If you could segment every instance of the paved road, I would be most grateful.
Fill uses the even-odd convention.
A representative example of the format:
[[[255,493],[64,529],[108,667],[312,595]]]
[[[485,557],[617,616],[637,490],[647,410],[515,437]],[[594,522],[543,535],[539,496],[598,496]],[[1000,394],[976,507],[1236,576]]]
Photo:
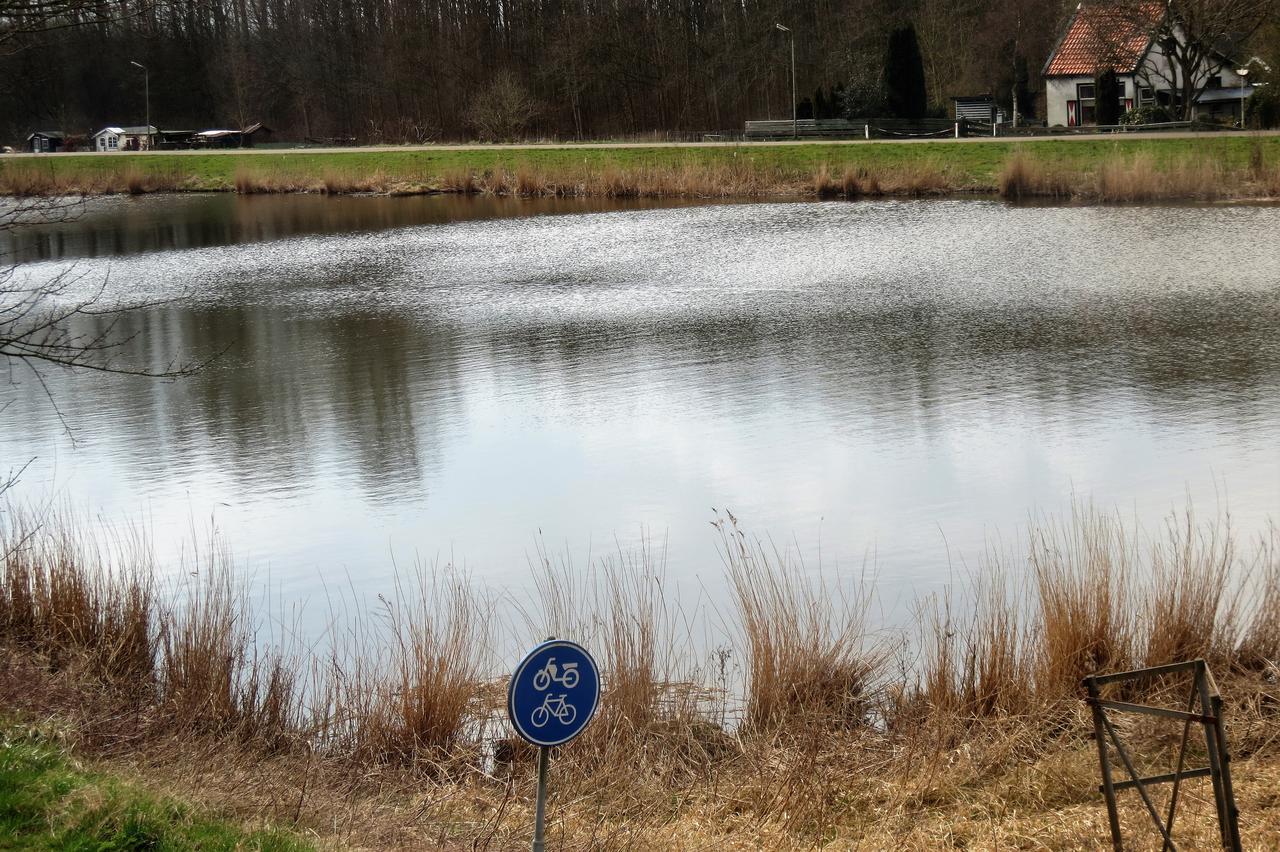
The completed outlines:
[[[473,144],[439,145],[288,148],[172,150],[136,152],[75,152],[76,155],[112,156],[195,155],[219,154],[229,156],[304,153],[310,154],[404,152],[504,151],[563,149],[675,148],[772,147],[802,145],[920,144],[925,143],[975,144],[1019,142],[1034,143],[1049,141],[1085,141],[1240,137],[1239,131],[1219,132],[1155,132],[1112,134],[1072,134],[1018,137],[970,137],[962,139],[941,139],[865,140],[839,140],[809,139],[794,141],[639,142],[542,143],[489,145]],[[1280,136],[1280,130],[1249,132],[1247,136]],[[22,153],[0,154],[2,158],[50,156],[50,155]]]

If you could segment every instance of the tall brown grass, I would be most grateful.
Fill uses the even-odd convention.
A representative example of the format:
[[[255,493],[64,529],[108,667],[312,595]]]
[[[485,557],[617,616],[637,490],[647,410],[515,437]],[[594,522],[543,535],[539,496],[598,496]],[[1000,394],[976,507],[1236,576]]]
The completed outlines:
[[[428,171],[363,171],[329,165],[312,171],[270,163],[239,163],[228,186],[211,186],[176,170],[156,170],[131,160],[118,167],[58,169],[45,162],[8,161],[0,165],[0,194],[28,197],[221,189],[243,194],[298,192],[329,194],[379,193],[400,194],[440,193],[520,197],[706,198],[816,197],[820,198],[917,197],[961,193],[994,193],[1011,200],[1046,198],[1126,203],[1280,196],[1280,165],[1266,163],[1264,147],[1260,143],[1251,148],[1247,165],[1234,169],[1202,157],[1185,156],[1162,162],[1143,149],[1131,155],[1117,149],[1095,160],[1055,162],[1036,157],[1034,145],[1013,149],[990,182],[952,173],[939,161],[927,159],[899,164],[791,165],[761,164],[745,152],[724,160],[706,161],[692,157],[676,162],[570,163],[546,166],[523,161],[484,168],[453,167],[439,174]]]
[[[381,598],[376,620],[364,626],[333,659],[330,679],[326,682],[324,741],[364,762],[428,766],[440,771],[452,760],[473,757],[485,710],[476,703],[491,669],[489,657],[492,647],[492,609],[464,580],[418,571],[397,581],[395,599]]]
[[[1014,201],[1029,198],[1070,198],[1078,193],[1079,176],[1030,156],[1024,149],[1016,149],[1005,162],[999,175],[997,190],[1000,196]]]
[[[1137,541],[1116,517],[1079,506],[1065,524],[1046,520],[1038,523],[1029,544],[1029,562],[1035,581],[1037,634],[1034,684],[1041,698],[1061,698],[1076,694],[1081,679],[1092,672],[1129,669],[1134,663],[1135,616],[1133,584],[1138,563]]]
[[[581,638],[603,664],[603,695],[597,723],[567,753],[594,797],[624,807],[661,801],[663,788],[731,771],[751,775],[750,808],[819,833],[841,793],[831,786],[829,760],[909,747],[934,752],[968,743],[989,725],[1018,719],[1020,750],[1071,733],[1083,675],[1191,657],[1208,657],[1225,684],[1234,676],[1280,677],[1280,537],[1276,530],[1243,556],[1227,517],[1200,522],[1188,514],[1150,533],[1084,505],[1064,520],[1038,519],[1018,550],[987,553],[978,580],[919,610],[920,644],[892,642],[869,618],[875,588],[861,577],[846,587],[744,533],[731,515],[717,526],[731,603],[716,625],[687,612],[667,588],[660,549],[621,554],[583,571],[543,559],[521,646],[553,634]],[[512,773],[526,764],[503,719],[504,668],[498,650],[512,643],[492,598],[446,569],[417,569],[375,607],[335,616],[327,645],[308,650],[267,635],[221,541],[213,538],[177,585],[159,582],[151,561],[127,547],[106,551],[65,521],[10,521],[0,547],[0,649],[114,696],[154,730],[260,744],[282,754],[302,749],[358,769],[404,767],[452,784],[495,761]]]
[[[1253,582],[1252,594],[1247,597],[1251,604],[1231,614],[1239,618],[1243,632],[1239,646],[1236,651],[1236,663],[1249,670],[1271,670],[1274,676],[1280,678],[1280,532],[1273,525],[1268,535],[1263,538],[1247,570]]]
[[[1214,200],[1228,193],[1229,176],[1218,163],[1202,158],[1181,158],[1160,168],[1150,154],[1141,153],[1131,158],[1115,155],[1109,157],[1098,167],[1096,195],[1100,200],[1119,202],[1139,202],[1165,200]]]
[[[126,560],[113,560],[93,543],[77,538],[69,525],[31,515],[20,515],[7,535],[0,598],[0,639],[43,656],[56,668],[82,663],[84,673],[103,684],[148,695],[154,680],[157,645],[154,617],[156,605],[154,580],[150,564],[131,564]]]
[[[1103,157],[1092,170],[1046,162],[1031,155],[1027,150],[1017,148],[1004,163],[999,174],[997,190],[1002,197],[1014,200],[1037,198],[1068,198],[1117,203],[1131,203],[1186,200],[1212,200],[1256,194],[1251,185],[1266,183],[1251,170],[1233,172],[1206,158],[1185,157],[1161,164],[1149,153],[1141,152],[1129,157],[1116,151]]]
[[[807,729],[829,725],[858,726],[867,724],[876,683],[888,658],[883,649],[869,645],[866,589],[856,589],[852,599],[804,574],[803,568],[782,554],[748,538],[731,516],[719,522],[721,545],[741,633],[748,680],[743,724],[747,730],[770,732],[782,727]]]

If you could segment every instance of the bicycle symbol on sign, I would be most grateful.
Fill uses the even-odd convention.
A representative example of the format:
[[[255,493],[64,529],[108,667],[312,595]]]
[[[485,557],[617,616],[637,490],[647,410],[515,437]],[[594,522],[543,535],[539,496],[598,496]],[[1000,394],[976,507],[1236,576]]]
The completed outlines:
[[[559,673],[560,669],[555,662],[555,658],[551,657],[540,671],[535,673],[532,684],[534,689],[538,691],[544,691],[550,688],[553,683],[559,683],[567,689],[572,689],[578,685],[579,681],[578,663],[566,663],[563,667],[563,673]]]
[[[567,694],[555,696],[546,694],[543,705],[534,709],[530,716],[530,723],[537,728],[543,728],[553,716],[561,725],[572,725],[576,717],[576,710],[574,706],[566,702]]]

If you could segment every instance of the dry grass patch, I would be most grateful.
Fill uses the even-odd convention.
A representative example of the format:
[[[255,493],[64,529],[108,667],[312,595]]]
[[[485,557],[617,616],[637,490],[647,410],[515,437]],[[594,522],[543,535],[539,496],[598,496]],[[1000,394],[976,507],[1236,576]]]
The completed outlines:
[[[49,525],[8,530],[0,589],[0,698],[7,713],[56,722],[79,747],[264,818],[305,826],[327,840],[371,848],[412,848],[427,844],[506,848],[527,837],[534,787],[533,750],[513,740],[502,716],[505,669],[494,649],[556,634],[581,639],[603,665],[600,717],[582,738],[554,753],[553,835],[564,848],[931,848],[958,843],[970,848],[1105,848],[1106,832],[1087,713],[1076,692],[1080,676],[1180,655],[1208,654],[1226,698],[1246,833],[1264,849],[1280,835],[1280,801],[1257,780],[1279,778],[1280,578],[1275,530],[1243,559],[1225,517],[1200,524],[1187,515],[1148,534],[1085,506],[1063,521],[1038,520],[1017,554],[988,553],[980,581],[921,611],[919,649],[904,641],[897,669],[868,616],[869,583],[846,590],[744,534],[732,517],[717,526],[732,603],[717,623],[700,623],[667,589],[660,550],[621,553],[586,572],[543,558],[524,633],[505,644],[490,599],[446,569],[420,568],[371,611],[333,617],[331,649],[286,654],[269,640],[216,540],[178,588],[156,586],[149,561],[105,554]],[[1136,724],[1127,729],[1153,768],[1177,739],[1165,731]],[[1187,811],[1190,846],[1205,835],[1204,813]],[[741,674],[706,655],[724,641]],[[1130,796],[1125,824],[1139,831],[1143,815]]]
[[[873,692],[890,656],[868,639],[867,610],[869,599],[862,587],[851,595],[804,574],[803,567],[785,555],[748,539],[731,518],[719,522],[722,555],[725,560],[741,635],[741,651],[747,670],[745,710],[742,721],[745,731],[770,733],[780,729],[823,730],[829,726],[856,727],[868,724]]]
[[[1101,671],[1128,670],[1134,663],[1135,620],[1133,586],[1141,560],[1137,542],[1120,519],[1088,507],[1077,507],[1065,525],[1044,519],[1034,527],[1029,544],[1029,561],[1036,588],[1035,687],[1041,699],[1055,700],[1078,695],[1083,677]]]
[[[1109,156],[1098,167],[1095,194],[1097,199],[1109,202],[1144,202],[1166,200],[1214,200],[1227,194],[1232,183],[1231,177],[1218,163],[1201,158],[1180,158],[1160,169],[1151,153],[1140,153],[1130,158],[1117,154]]]
[[[998,192],[1001,197],[1015,201],[1034,197],[1069,198],[1075,194],[1079,176],[1034,158],[1018,148],[1004,163],[998,179]]]
[[[466,581],[418,567],[408,578],[397,578],[394,598],[380,598],[381,609],[372,620],[359,620],[330,652],[318,687],[323,690],[314,725],[318,739],[331,753],[348,756],[362,765],[392,764],[427,768],[436,776],[450,773],[454,765],[474,760],[488,714],[481,702],[491,664],[488,656],[493,646],[492,609]]]

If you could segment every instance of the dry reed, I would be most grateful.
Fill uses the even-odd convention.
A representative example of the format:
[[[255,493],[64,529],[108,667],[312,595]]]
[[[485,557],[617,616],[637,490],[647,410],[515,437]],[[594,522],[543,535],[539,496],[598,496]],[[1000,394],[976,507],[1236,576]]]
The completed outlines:
[[[888,658],[883,650],[869,645],[866,617],[868,601],[861,588],[850,599],[804,575],[801,567],[783,555],[747,538],[730,514],[728,521],[720,520],[721,548],[738,617],[748,677],[743,724],[747,730],[773,731],[783,727],[861,726],[868,723],[873,690]]]
[[[1133,662],[1134,620],[1132,586],[1138,560],[1136,539],[1126,531],[1123,523],[1117,518],[1086,507],[1077,507],[1065,525],[1046,520],[1036,524],[1029,547],[1029,562],[1036,586],[1037,655],[1034,686],[1042,699],[1060,699],[1077,693],[1082,678],[1093,672],[1128,669]]]
[[[1114,154],[1103,161],[1097,170],[1096,198],[1111,202],[1145,202],[1165,200],[1213,200],[1225,194],[1228,176],[1218,164],[1199,158],[1184,158],[1168,164],[1162,170],[1150,154],[1142,153],[1129,158]]]
[[[536,576],[541,611],[528,617],[532,639],[553,633],[583,638],[604,666],[604,692],[597,725],[560,755],[569,836],[622,843],[637,830],[677,832],[685,819],[720,825],[726,836],[745,830],[768,846],[787,838],[888,837],[855,813],[880,813],[905,836],[914,837],[940,813],[961,814],[967,808],[1056,809],[1091,800],[1092,771],[1077,688],[1083,674],[1197,655],[1208,655],[1228,692],[1242,694],[1243,739],[1254,752],[1269,749],[1266,678],[1280,677],[1280,541],[1275,530],[1244,560],[1225,517],[1201,524],[1188,514],[1149,535],[1083,505],[1064,521],[1036,520],[1021,554],[991,553],[968,599],[957,593],[921,610],[924,658],[893,675],[884,645],[867,619],[868,587],[843,596],[792,558],[745,536],[732,517],[718,525],[732,603],[724,635],[735,638],[743,676],[697,669],[693,628],[666,587],[660,550],[620,555],[585,573],[544,559]],[[232,573],[229,554],[215,538],[185,584],[159,597],[150,561],[102,552],[65,522],[12,524],[5,532],[0,579],[0,645],[47,674],[122,696],[127,708],[108,717],[145,719],[150,735],[264,746],[285,760],[320,755],[333,772],[365,780],[394,766],[439,784],[431,801],[481,800],[491,822],[465,836],[508,837],[528,816],[531,755],[503,731],[494,607],[464,580],[436,568],[417,571],[369,616],[356,615],[328,652],[284,653],[260,636],[252,607]],[[459,815],[420,804],[439,821]],[[981,788],[996,798],[977,804],[969,796]],[[133,749],[155,740],[129,734]],[[676,833],[659,845],[683,845]]]
[[[408,578],[397,579],[395,600],[382,599],[379,620],[351,646],[343,649],[335,670],[343,674],[327,685],[328,723],[323,734],[331,742],[349,751],[357,760],[427,766],[443,772],[451,762],[474,755],[477,727],[485,712],[476,704],[488,666],[487,655],[492,647],[491,609],[465,581],[417,570]]]
[[[1016,149],[1003,165],[998,181],[998,192],[1001,197],[1016,201],[1032,197],[1068,198],[1077,193],[1078,177],[1030,156],[1023,149]]]

